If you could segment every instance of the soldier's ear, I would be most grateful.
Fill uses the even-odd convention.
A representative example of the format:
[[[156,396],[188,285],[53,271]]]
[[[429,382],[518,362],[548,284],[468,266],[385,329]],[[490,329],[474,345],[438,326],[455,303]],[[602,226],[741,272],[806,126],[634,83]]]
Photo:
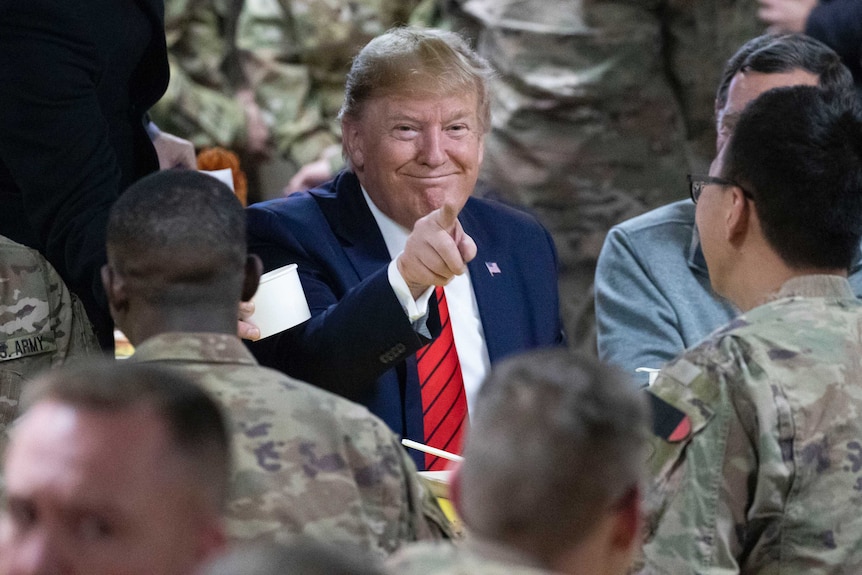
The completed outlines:
[[[101,279],[107,298],[111,315],[114,321],[118,326],[122,326],[122,320],[128,308],[128,298],[125,289],[125,283],[121,275],[109,264],[104,264],[101,269]]]
[[[745,237],[750,230],[751,218],[756,215],[752,205],[740,187],[734,186],[729,190],[730,194],[726,209],[725,228],[726,228],[725,235],[727,240],[732,243],[738,243],[741,239]]]

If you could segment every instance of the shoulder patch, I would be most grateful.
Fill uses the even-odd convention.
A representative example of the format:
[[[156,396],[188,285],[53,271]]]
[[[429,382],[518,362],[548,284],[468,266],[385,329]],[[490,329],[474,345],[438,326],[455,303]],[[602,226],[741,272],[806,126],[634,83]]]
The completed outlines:
[[[688,438],[691,433],[692,429],[691,421],[688,415],[654,394],[647,391],[652,411],[652,425],[653,433],[658,437],[672,443],[678,442]]]

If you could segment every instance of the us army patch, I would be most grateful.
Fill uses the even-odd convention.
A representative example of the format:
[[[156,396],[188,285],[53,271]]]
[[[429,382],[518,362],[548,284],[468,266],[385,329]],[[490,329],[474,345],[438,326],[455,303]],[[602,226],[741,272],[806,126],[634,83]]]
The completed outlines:
[[[673,406],[654,394],[647,391],[651,405],[653,417],[653,433],[658,437],[672,443],[678,442],[687,438],[691,432],[691,422],[688,416],[682,411]]]
[[[57,350],[53,331],[49,331],[30,336],[22,336],[0,340],[0,362],[5,361],[13,360],[49,352]]]

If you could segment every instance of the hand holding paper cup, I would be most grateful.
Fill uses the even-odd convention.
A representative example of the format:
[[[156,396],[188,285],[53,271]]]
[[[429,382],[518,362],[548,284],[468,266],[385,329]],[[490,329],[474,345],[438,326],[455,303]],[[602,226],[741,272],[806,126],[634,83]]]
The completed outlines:
[[[273,270],[262,275],[257,292],[252,300],[255,305],[255,313],[246,319],[260,328],[261,339],[281,332],[297,325],[309,319],[311,315],[299,278],[296,264],[290,264],[283,267]]]

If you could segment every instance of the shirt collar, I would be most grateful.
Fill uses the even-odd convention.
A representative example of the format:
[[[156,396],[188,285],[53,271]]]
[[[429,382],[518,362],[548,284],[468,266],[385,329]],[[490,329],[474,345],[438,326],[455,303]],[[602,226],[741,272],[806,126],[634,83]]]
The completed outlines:
[[[389,252],[390,258],[393,259],[404,250],[410,231],[390,218],[379,209],[370,198],[364,187],[361,187],[362,194],[377,224]]]

